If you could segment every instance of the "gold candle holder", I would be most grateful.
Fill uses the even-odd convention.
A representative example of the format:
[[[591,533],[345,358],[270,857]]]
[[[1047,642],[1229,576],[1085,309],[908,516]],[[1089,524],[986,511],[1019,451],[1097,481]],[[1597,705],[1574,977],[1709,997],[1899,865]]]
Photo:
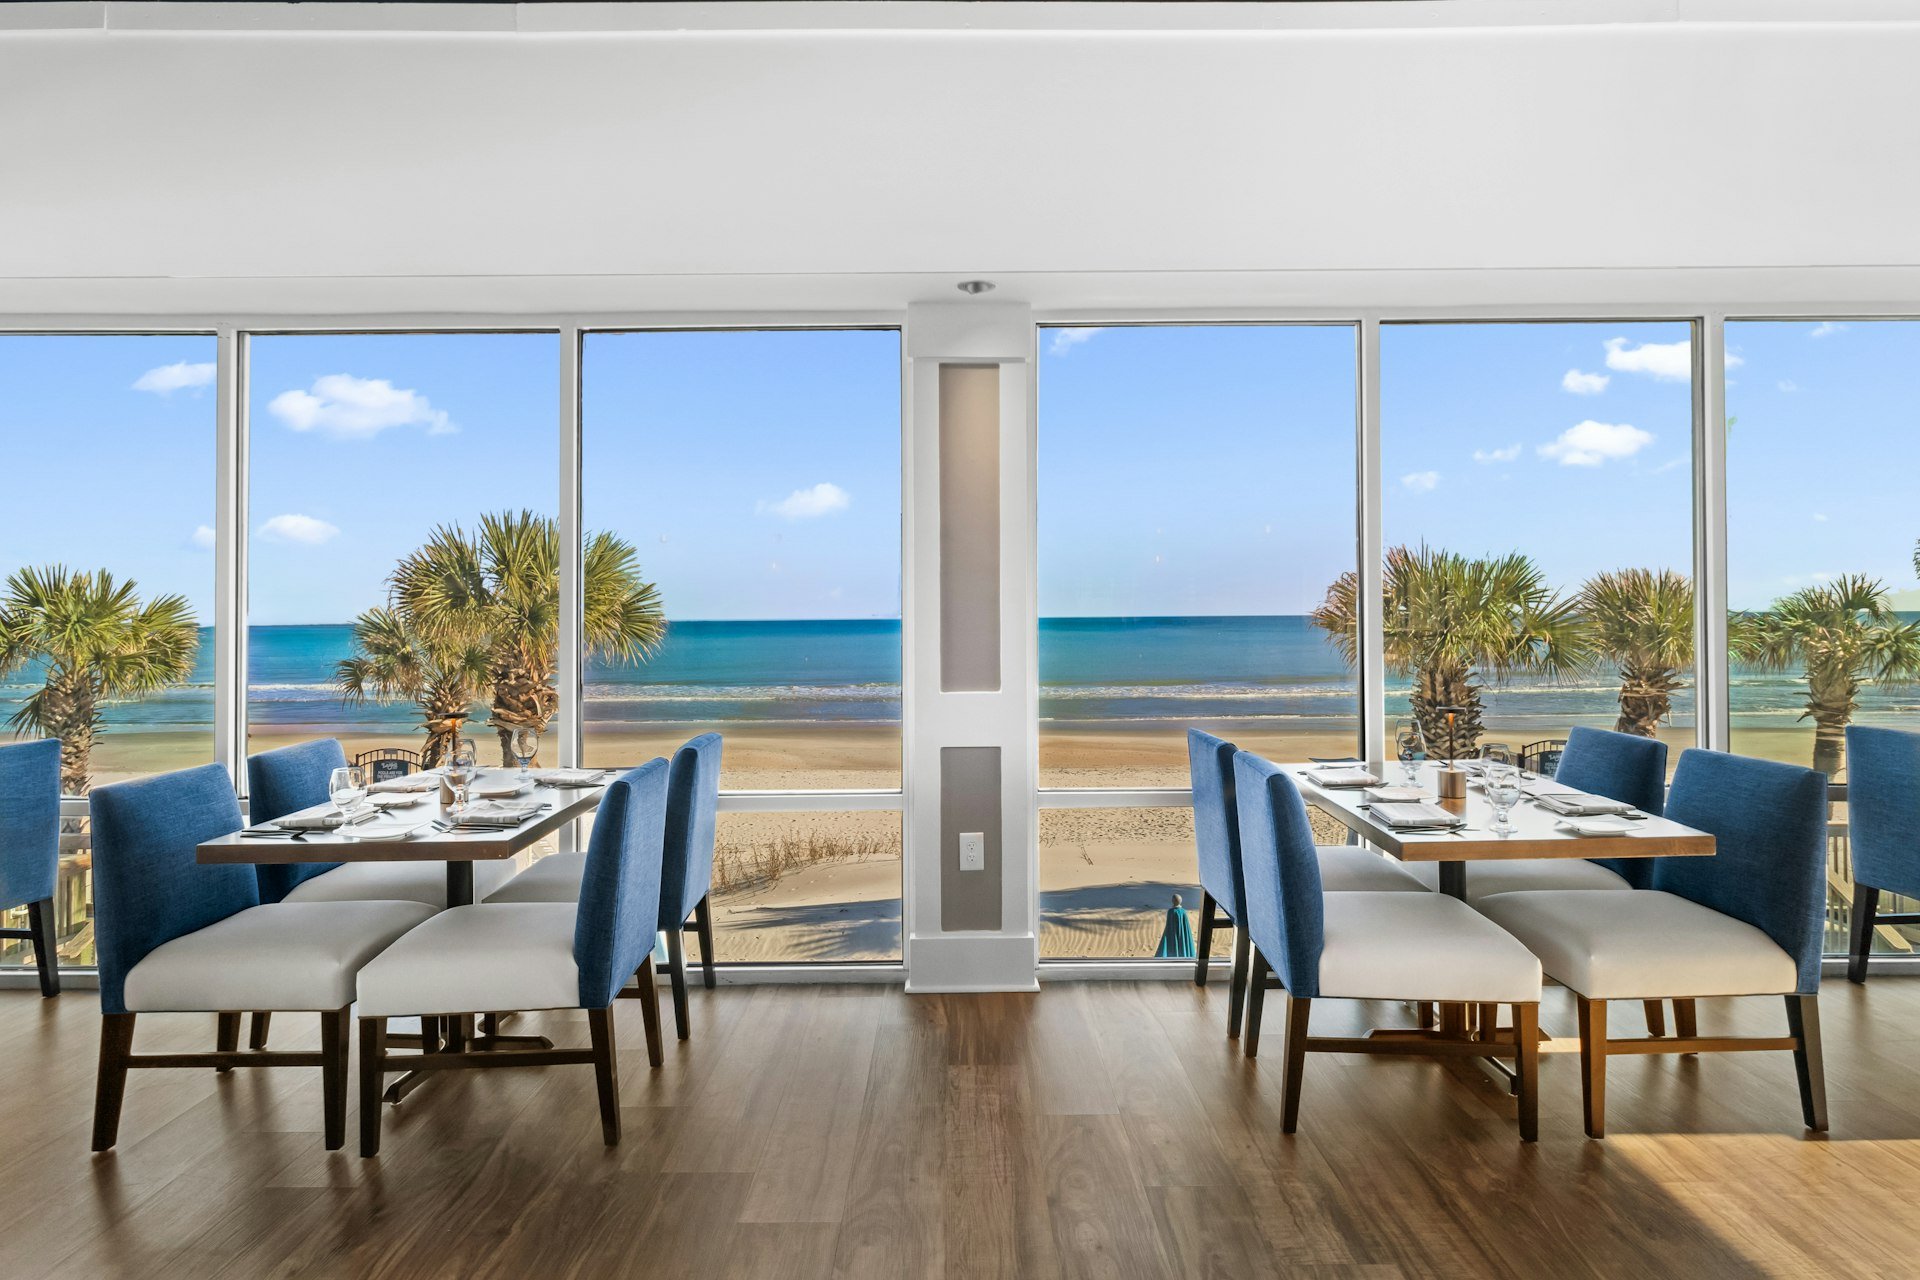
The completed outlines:
[[[1448,764],[1436,771],[1438,797],[1443,800],[1464,800],[1467,794],[1467,776],[1465,772]]]

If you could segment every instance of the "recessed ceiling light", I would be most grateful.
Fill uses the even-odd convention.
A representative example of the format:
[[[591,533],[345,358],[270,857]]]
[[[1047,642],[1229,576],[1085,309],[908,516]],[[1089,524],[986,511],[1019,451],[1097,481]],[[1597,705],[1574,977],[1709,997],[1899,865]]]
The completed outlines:
[[[960,282],[957,287],[960,291],[969,295],[980,295],[991,291],[996,287],[992,282],[983,280],[969,280]]]

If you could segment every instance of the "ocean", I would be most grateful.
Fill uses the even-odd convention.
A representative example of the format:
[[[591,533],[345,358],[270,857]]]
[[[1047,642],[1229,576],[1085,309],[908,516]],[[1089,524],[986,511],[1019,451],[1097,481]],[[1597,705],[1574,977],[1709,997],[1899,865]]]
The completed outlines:
[[[1352,720],[1356,683],[1339,654],[1303,615],[1262,617],[1050,618],[1040,622],[1040,718],[1059,727],[1096,723],[1291,719],[1320,726]],[[900,626],[897,620],[675,621],[659,653],[641,666],[591,662],[586,677],[589,727],[671,723],[886,723],[900,718]],[[409,733],[417,722],[409,704],[342,706],[330,675],[351,649],[351,629],[347,625],[257,626],[250,632],[250,718],[258,725],[296,725],[339,732]],[[1617,689],[1603,677],[1558,682],[1524,681],[1488,693],[1490,716],[1547,729],[1576,721],[1597,722],[1613,715]],[[212,722],[212,653],[205,634],[193,679],[158,696],[109,706],[105,719],[114,732],[209,730]],[[1800,712],[1803,684],[1796,676],[1736,671],[1734,706],[1742,727],[1790,726]],[[1920,690],[1868,688],[1861,697],[1863,720],[1891,719],[1920,710]],[[0,683],[0,715],[9,715],[39,684],[30,667]],[[1404,711],[1406,682],[1389,680],[1389,715]],[[1692,693],[1675,696],[1676,720],[1691,723]]]

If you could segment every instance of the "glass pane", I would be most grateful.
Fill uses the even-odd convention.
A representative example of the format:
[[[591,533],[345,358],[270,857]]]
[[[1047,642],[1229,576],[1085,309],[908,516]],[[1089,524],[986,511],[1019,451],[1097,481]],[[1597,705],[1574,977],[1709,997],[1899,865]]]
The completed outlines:
[[[0,712],[10,738],[58,737],[64,744],[63,790],[76,796],[97,785],[199,764],[211,760],[214,565],[215,341],[206,336],[0,336],[0,429],[12,474],[0,551],[0,631],[14,638],[14,651],[0,657]],[[92,964],[91,852],[83,818],[63,822],[54,908],[60,958],[66,964]],[[27,943],[0,942],[0,962],[32,963]],[[6,911],[0,927],[25,928],[26,912]],[[110,649],[141,656],[138,665],[103,657]]]
[[[510,728],[523,723],[555,735],[554,653],[557,647],[558,339],[554,334],[358,334],[260,336],[250,342],[249,751],[337,735],[352,759],[383,751],[409,765],[432,762],[455,737],[472,737],[487,758],[506,763]]]
[[[715,728],[726,734],[722,786],[733,789],[822,790],[900,787],[900,348],[894,331],[724,331],[591,334],[583,356],[585,519],[589,539],[603,531],[637,548],[665,631],[633,655],[603,645],[590,655],[586,677],[586,759],[596,765],[629,765],[666,752],[693,733]]]
[[[1307,618],[1333,579],[1353,569],[1355,542],[1355,334],[1348,326],[1144,326],[1040,330],[1038,486],[1040,777],[1042,787],[1186,787],[1185,728],[1200,725],[1279,759],[1350,755],[1360,739],[1356,684],[1337,644]],[[1192,868],[1190,846],[1176,865]]]
[[[1844,729],[1851,722],[1920,731],[1920,673],[1910,657],[1888,666],[1867,654],[1911,655],[1920,639],[1902,630],[1920,621],[1911,478],[1920,462],[1920,441],[1911,424],[1920,396],[1920,321],[1729,322],[1728,326],[1728,532],[1730,633],[1735,649],[1731,688],[1731,747],[1740,753],[1811,766],[1845,781]],[[1837,805],[1830,841],[1828,949],[1846,950],[1853,894],[1844,805]],[[1920,941],[1920,927],[1887,925],[1876,932],[1876,950],[1909,954]],[[1882,914],[1920,912],[1915,901],[1883,894]]]
[[[1686,323],[1390,324],[1382,328],[1383,528],[1389,575],[1387,717],[1391,727],[1415,707],[1435,753],[1447,751],[1444,706],[1456,706],[1454,752],[1501,744],[1547,762],[1570,727],[1581,724],[1665,738],[1677,750],[1694,743],[1694,658],[1692,650],[1691,329]]]

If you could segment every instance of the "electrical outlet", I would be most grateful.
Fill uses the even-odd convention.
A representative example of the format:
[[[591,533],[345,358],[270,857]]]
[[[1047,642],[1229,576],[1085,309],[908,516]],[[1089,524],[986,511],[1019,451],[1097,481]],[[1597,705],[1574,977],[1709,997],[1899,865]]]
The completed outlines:
[[[962,871],[983,871],[985,866],[985,843],[984,834],[979,831],[959,834],[959,866]]]

